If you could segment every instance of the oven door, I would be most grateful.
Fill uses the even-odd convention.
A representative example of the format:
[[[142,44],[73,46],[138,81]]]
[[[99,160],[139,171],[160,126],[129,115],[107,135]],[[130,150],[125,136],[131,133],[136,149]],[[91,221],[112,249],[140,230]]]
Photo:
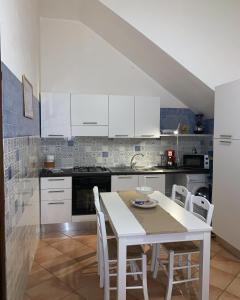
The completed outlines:
[[[93,188],[94,186],[98,186],[99,190],[99,192],[110,192],[111,190],[111,177],[109,176],[89,176],[83,177],[85,176],[81,177],[73,177],[72,196],[72,215],[88,215],[95,214],[95,209],[93,192]]]
[[[194,155],[183,155],[183,166],[186,168],[190,168],[203,169],[204,167],[204,155],[192,154]]]

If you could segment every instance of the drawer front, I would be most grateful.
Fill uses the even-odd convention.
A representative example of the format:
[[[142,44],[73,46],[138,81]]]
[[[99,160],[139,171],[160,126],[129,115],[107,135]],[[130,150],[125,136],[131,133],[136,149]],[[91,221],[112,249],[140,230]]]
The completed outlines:
[[[65,189],[72,188],[72,177],[43,177],[45,178],[41,178],[41,189]]]
[[[60,200],[56,201],[43,201],[41,204],[41,224],[49,224],[60,223],[71,222],[72,209],[71,206],[71,200]]]
[[[134,190],[138,185],[138,175],[117,175],[111,177],[111,190],[112,192],[121,191]]]
[[[56,200],[71,200],[72,198],[72,189],[47,189],[45,190],[41,190],[41,201]]]

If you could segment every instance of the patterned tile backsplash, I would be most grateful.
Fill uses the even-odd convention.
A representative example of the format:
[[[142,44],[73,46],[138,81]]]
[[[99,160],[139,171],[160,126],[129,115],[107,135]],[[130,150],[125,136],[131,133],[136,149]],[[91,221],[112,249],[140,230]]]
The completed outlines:
[[[151,139],[147,140],[137,139],[115,139],[82,137],[84,138],[75,138],[70,144],[68,140],[60,139],[41,139],[41,156],[42,164],[47,154],[51,154],[55,156],[56,167],[61,168],[69,168],[76,165],[82,166],[93,165],[105,166],[106,167],[124,165],[129,165],[132,156],[140,151],[145,155],[137,159],[139,165],[152,165],[161,164],[161,155],[169,148],[177,150],[177,141],[176,137],[166,137],[159,139]],[[195,147],[198,153],[206,153],[212,149],[212,137],[179,137],[178,145],[180,164],[183,153],[192,153],[193,148]]]

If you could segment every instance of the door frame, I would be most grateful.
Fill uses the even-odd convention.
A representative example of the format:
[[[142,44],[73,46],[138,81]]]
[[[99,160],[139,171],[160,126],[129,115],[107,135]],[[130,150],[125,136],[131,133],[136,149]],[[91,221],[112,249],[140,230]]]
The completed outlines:
[[[1,26],[0,28],[0,106],[1,110],[0,117],[0,299],[5,300],[6,298],[6,266],[5,237],[5,203],[4,182],[4,166],[3,159],[4,161],[3,142],[3,110],[2,87],[2,71],[1,48]]]

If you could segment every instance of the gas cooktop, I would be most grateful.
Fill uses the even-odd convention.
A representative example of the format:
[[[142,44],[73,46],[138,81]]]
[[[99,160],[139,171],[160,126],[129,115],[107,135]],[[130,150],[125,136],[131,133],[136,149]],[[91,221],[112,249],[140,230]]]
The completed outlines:
[[[109,172],[109,169],[105,168],[106,167],[94,166],[74,166],[73,168],[73,172],[76,173],[96,173]]]

